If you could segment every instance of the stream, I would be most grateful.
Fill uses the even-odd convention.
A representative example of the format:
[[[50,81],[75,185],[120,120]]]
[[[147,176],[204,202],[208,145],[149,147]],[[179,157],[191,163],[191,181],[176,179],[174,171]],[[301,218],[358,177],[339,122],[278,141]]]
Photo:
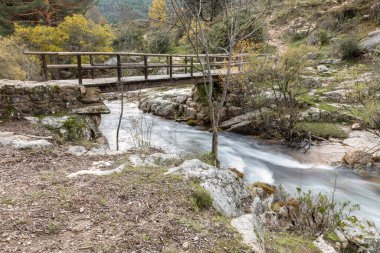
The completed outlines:
[[[301,187],[304,191],[310,190],[314,193],[323,192],[332,194],[334,187],[334,181],[337,176],[337,182],[335,194],[335,198],[340,201],[349,200],[353,204],[360,204],[361,209],[355,213],[357,216],[372,219],[380,229],[380,182],[379,178],[368,176],[364,177],[348,169],[335,169],[327,165],[301,162],[292,157],[289,149],[280,145],[261,144],[256,140],[247,136],[230,133],[221,133],[219,139],[219,156],[222,166],[228,168],[235,168],[243,172],[247,181],[251,183],[258,181],[273,184],[280,184],[291,193],[296,193],[296,188]],[[120,149],[125,150],[133,148],[133,140],[130,130],[130,118],[143,118],[143,122],[152,126],[151,143],[154,147],[161,148],[168,153],[189,154],[210,152],[211,146],[211,134],[186,124],[168,120],[149,114],[144,114],[140,111],[135,103],[125,103],[123,119],[120,134]],[[120,108],[120,101],[105,102],[111,111],[109,115],[103,115],[100,129],[109,142],[111,149],[116,149],[116,131],[118,123]]]

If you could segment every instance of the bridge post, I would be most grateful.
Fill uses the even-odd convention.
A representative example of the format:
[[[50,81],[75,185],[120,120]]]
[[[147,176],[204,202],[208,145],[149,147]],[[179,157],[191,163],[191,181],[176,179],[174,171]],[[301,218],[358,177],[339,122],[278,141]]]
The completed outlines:
[[[170,60],[168,55],[166,58],[166,61],[167,65],[170,65]],[[167,75],[171,74],[170,73],[170,67],[167,67]]]
[[[190,72],[191,76],[192,77],[193,77],[194,69],[194,57],[191,57],[191,63],[190,70],[191,74]]]
[[[45,81],[48,81],[48,70],[47,65],[46,56],[45,54],[41,54],[41,56],[42,68],[44,73],[44,77]]]
[[[148,60],[147,55],[144,55],[144,70],[145,80],[148,80]]]
[[[79,53],[77,56],[77,64],[78,74],[79,84],[81,85],[83,84],[82,77],[82,67],[81,60],[81,56]]]
[[[117,76],[118,84],[120,84],[122,76],[121,61],[121,57],[118,53],[117,58]]]
[[[185,74],[187,74],[188,70],[187,66],[188,64],[188,59],[186,55],[184,60],[185,62]]]
[[[93,65],[93,55],[89,55],[89,57],[91,68]],[[95,79],[95,70],[93,69],[91,69],[91,78],[94,79]]]
[[[173,56],[172,55],[169,57],[170,61],[170,65],[169,63],[170,67],[170,73],[169,74],[171,79],[173,76]]]

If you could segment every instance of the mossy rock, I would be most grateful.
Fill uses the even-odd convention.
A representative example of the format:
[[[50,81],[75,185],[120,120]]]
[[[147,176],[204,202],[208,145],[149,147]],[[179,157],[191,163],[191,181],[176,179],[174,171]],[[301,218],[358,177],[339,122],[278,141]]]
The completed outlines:
[[[73,115],[67,115],[63,116],[50,116],[42,118],[41,122],[43,126],[52,131],[58,134],[59,137],[66,141],[76,141],[91,140],[99,136],[100,136],[99,130],[94,122],[91,118],[87,116]]]

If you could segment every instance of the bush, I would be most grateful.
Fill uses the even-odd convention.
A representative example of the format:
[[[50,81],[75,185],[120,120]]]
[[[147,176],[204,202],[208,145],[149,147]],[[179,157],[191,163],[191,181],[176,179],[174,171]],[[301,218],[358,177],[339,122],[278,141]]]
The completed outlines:
[[[38,80],[40,75],[40,65],[38,59],[35,57],[23,55],[23,50],[25,50],[25,45],[21,43],[15,37],[11,37],[5,38],[0,37],[0,79],[33,80]]]
[[[213,201],[211,196],[208,192],[208,191],[198,185],[195,185],[193,191],[192,190],[192,195],[194,202],[195,207],[201,210],[208,209],[212,206],[212,201]]]
[[[347,138],[347,135],[345,131],[334,124],[333,123],[317,122],[302,122],[297,124],[296,129],[299,131],[307,133],[309,132],[313,135],[324,138],[328,139],[329,138],[337,138],[342,139]]]
[[[144,34],[144,30],[136,24],[131,23],[120,29],[114,42],[113,43],[113,49],[123,51],[127,50],[131,50],[142,51],[142,50],[144,46],[144,37],[143,39]]]
[[[334,230],[337,226],[338,227],[342,225],[342,221],[348,219],[353,218],[352,213],[360,209],[360,206],[357,204],[351,205],[350,201],[338,202],[334,200],[334,196],[329,196],[323,193],[319,193],[316,195],[312,194],[311,191],[305,192],[300,188],[297,188],[297,199],[299,203],[299,207],[296,207],[300,220],[307,220],[306,217],[318,217],[313,224],[304,224],[300,223],[297,228],[305,232],[311,232],[312,234],[319,233],[326,231],[330,229]]]
[[[359,39],[354,36],[350,36],[343,39],[342,40],[339,45],[339,50],[342,56],[342,59],[346,60],[350,60],[358,58],[361,54],[361,50],[359,48]]]
[[[160,54],[169,52],[172,46],[173,42],[173,40],[170,34],[170,33],[167,32],[163,30],[159,30],[152,33],[150,33],[147,37],[147,47],[149,52],[152,53],[158,53]]]
[[[322,46],[325,45],[329,44],[330,39],[330,35],[329,34],[326,30],[322,29],[321,29],[318,34],[319,39]]]

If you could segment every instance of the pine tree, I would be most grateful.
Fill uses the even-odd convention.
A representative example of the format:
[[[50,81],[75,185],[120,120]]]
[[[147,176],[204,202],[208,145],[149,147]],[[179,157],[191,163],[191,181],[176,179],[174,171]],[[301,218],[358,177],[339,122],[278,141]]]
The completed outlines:
[[[0,2],[0,32],[9,31],[12,27],[14,22],[35,25],[57,26],[66,16],[76,13],[84,13],[90,6],[93,2],[93,0],[64,0],[66,1],[58,0],[31,0],[27,1],[23,0],[6,0]]]
[[[149,16],[152,21],[157,23],[158,24],[159,24],[166,21],[167,14],[167,10],[166,1],[164,0],[153,0],[149,10]]]

